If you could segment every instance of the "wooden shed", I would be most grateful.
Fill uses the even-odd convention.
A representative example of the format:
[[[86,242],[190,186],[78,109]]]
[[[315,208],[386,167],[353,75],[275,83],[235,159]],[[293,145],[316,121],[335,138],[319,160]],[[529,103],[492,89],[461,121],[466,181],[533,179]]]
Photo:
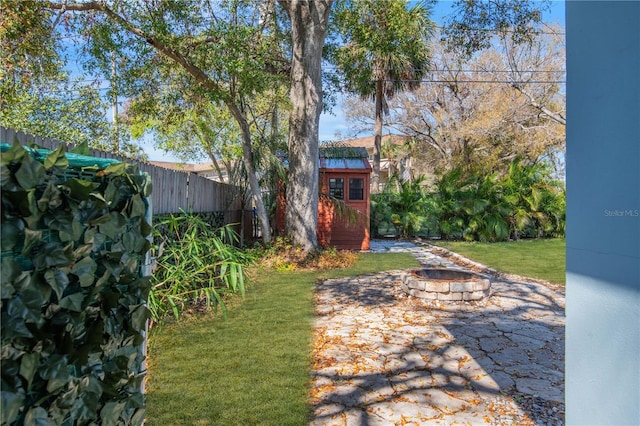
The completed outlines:
[[[318,211],[318,225],[317,234],[319,243],[323,246],[344,249],[368,250],[370,246],[369,220],[370,212],[370,176],[371,170],[366,149],[349,147],[332,146],[319,148],[319,183],[320,193]],[[284,211],[285,205],[283,198],[279,196],[276,215],[277,229],[284,232]]]

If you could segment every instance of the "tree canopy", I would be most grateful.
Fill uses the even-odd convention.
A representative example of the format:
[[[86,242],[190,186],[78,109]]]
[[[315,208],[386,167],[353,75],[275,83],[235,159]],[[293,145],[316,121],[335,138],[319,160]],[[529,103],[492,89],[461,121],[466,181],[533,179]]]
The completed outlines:
[[[0,40],[2,47],[0,51],[0,124],[18,130],[77,144],[86,144],[99,150],[109,147],[113,130],[106,116],[107,105],[96,82],[86,82],[77,76],[72,76],[66,65],[62,35],[67,23],[62,16],[42,7],[41,3],[28,0],[24,1],[0,0]],[[126,156],[140,158],[144,154],[125,137],[119,153]]]
[[[564,44],[554,31],[547,34],[540,34],[526,44],[515,45],[507,40],[502,47],[481,51],[469,57],[447,49],[445,43],[433,44],[432,71],[425,76],[425,81],[417,90],[400,94],[389,103],[391,112],[387,125],[396,132],[412,137],[413,142],[423,145],[420,153],[423,165],[431,163],[431,172],[439,168],[444,171],[458,166],[470,169],[479,167],[489,171],[504,170],[516,156],[533,162],[564,148],[564,92],[561,87],[564,74]],[[354,98],[348,100],[347,117],[359,131],[374,122],[374,118],[366,105]]]
[[[317,149],[320,111],[323,109],[322,54],[326,35],[332,40],[327,49],[343,79],[343,89],[375,99],[376,156],[373,169],[379,163],[383,112],[390,108],[392,125],[425,142],[438,152],[438,143],[449,144],[439,151],[455,156],[474,153],[483,158],[486,147],[522,139],[522,133],[532,134],[539,123],[563,123],[562,94],[551,87],[542,90],[533,83],[538,74],[530,73],[531,67],[541,66],[532,50],[526,52],[523,46],[534,46],[541,25],[541,12],[549,1],[508,0],[500,3],[488,0],[460,1],[454,3],[457,12],[445,23],[442,33],[447,41],[439,60],[450,54],[455,56],[456,66],[437,63],[449,76],[442,92],[419,93],[425,90],[420,81],[430,76],[433,26],[425,3],[404,0],[143,0],[129,3],[118,0],[78,1],[1,0],[0,40],[2,43],[2,111],[4,123],[27,123],[38,128],[54,129],[57,122],[72,134],[60,134],[57,137],[80,137],[80,133],[107,138],[105,114],[94,114],[109,102],[126,99],[126,109],[112,124],[126,124],[137,135],[152,130],[161,146],[181,150],[185,156],[206,153],[214,162],[232,160],[239,146],[228,142],[239,141],[243,167],[255,198],[262,233],[267,242],[270,236],[269,221],[261,195],[259,170],[264,164],[260,158],[278,142],[282,142],[288,124],[288,176],[286,230],[296,243],[308,250],[317,247]],[[467,80],[477,78],[479,72],[490,72],[489,53],[477,54],[489,46],[496,46],[496,35],[508,56],[501,57],[513,77],[510,89],[470,91]],[[416,115],[399,125],[400,105],[412,99],[419,104],[421,96],[439,96],[449,106],[448,115],[428,104],[429,119]],[[70,80],[63,69],[69,44],[90,80],[110,83],[106,90]],[[503,104],[526,105],[527,114],[510,122],[515,124],[501,132],[490,115],[517,114]],[[68,92],[81,95],[44,98],[38,89],[54,82]],[[486,71],[459,72],[463,66],[487,66]],[[470,139],[485,131],[481,145]],[[91,118],[74,115],[76,111],[90,111]],[[456,143],[475,147],[471,150],[454,148]],[[438,133],[431,121],[440,114]],[[21,108],[6,109],[7,101]],[[532,63],[522,66],[525,55]],[[288,122],[280,117],[288,111]],[[415,145],[411,153],[421,152]]]
[[[427,74],[430,61],[430,52],[429,45],[434,26],[429,17],[429,8],[420,3],[411,5],[405,0],[345,0],[338,3],[334,19],[337,40],[336,44],[330,47],[331,56],[342,74],[346,90],[375,101],[374,155],[373,161],[372,186],[375,193],[378,189],[380,166],[381,139],[384,113],[388,113],[387,100],[392,98],[396,93],[419,88],[422,77]]]
[[[152,113],[161,111],[166,119],[185,124],[185,111],[223,104],[236,122],[242,143],[243,161],[260,220],[263,240],[270,241],[270,228],[257,177],[253,155],[251,124],[247,113],[253,99],[268,90],[273,90],[279,75],[283,81],[288,76],[288,65],[278,41],[268,29],[263,11],[249,3],[237,1],[219,3],[177,0],[170,2],[124,2],[112,1],[71,3],[43,2],[41,7],[71,13],[72,27],[87,40],[87,65],[108,75],[116,57],[118,72],[118,87],[120,94],[133,99],[131,115]],[[157,90],[168,86],[169,90]]]
[[[496,35],[502,40],[507,40],[514,44],[530,43],[537,34],[542,22],[543,12],[549,10],[551,0],[502,0],[498,1],[490,0],[456,0],[453,5],[455,11],[448,16],[444,23],[441,40],[445,42],[448,49],[455,50],[468,57],[479,51],[491,48]]]

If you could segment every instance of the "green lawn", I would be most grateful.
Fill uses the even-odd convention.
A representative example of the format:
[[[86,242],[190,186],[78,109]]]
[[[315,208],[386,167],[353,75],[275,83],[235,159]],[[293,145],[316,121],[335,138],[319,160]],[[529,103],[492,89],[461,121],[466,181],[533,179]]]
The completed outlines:
[[[534,240],[522,240],[515,242],[485,243],[475,242],[454,242],[439,241],[434,244],[443,247],[502,272],[510,273],[545,280],[559,284],[565,284],[565,239],[536,239]]]
[[[245,300],[230,300],[226,319],[219,315],[205,315],[154,328],[151,332],[148,371],[147,425],[304,425],[309,419],[308,395],[310,383],[312,323],[314,318],[313,297],[314,283],[319,279],[414,267],[419,265],[410,253],[364,253],[352,267],[338,270],[277,272],[257,268],[252,271],[253,279]]]

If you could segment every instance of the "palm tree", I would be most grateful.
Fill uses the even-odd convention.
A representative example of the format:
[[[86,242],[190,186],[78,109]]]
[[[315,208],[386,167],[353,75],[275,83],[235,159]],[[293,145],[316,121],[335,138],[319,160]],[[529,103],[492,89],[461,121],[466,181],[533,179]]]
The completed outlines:
[[[379,187],[381,140],[382,136],[383,114],[388,114],[387,100],[402,90],[414,90],[420,86],[420,81],[427,72],[430,62],[429,41],[432,35],[434,26],[429,17],[430,11],[426,5],[419,3],[409,7],[408,0],[343,0],[337,4],[334,17],[340,39],[340,46],[331,49],[332,57],[343,75],[346,88],[364,98],[372,98],[375,103],[374,156],[372,179],[372,191],[377,192]]]

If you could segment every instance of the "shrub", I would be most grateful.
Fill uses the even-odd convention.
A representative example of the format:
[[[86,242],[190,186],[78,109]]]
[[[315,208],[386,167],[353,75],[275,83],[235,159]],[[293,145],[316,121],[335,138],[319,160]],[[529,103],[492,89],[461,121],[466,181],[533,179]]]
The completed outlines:
[[[378,235],[380,229],[394,228],[396,234],[404,238],[412,237],[423,231],[436,228],[430,220],[432,216],[428,213],[433,207],[431,198],[423,188],[424,177],[419,177],[415,179],[403,180],[396,175],[392,175],[386,184],[383,192],[371,195],[371,226],[373,235]]]
[[[215,229],[196,214],[171,215],[159,224],[153,236],[160,241],[157,251],[157,266],[153,275],[149,303],[149,307],[153,321],[157,322],[168,314],[178,318],[191,306],[202,304],[207,309],[220,307],[225,310],[223,295],[238,292],[244,295],[245,289],[245,267],[253,258],[234,246],[238,239],[230,225]],[[161,235],[157,229],[167,229],[167,234]]]
[[[494,241],[502,241],[510,238],[564,236],[565,209],[564,190],[560,183],[551,179],[549,169],[542,163],[527,165],[519,160],[515,160],[511,165],[507,174],[500,176],[496,173],[488,174],[481,171],[464,172],[459,168],[444,174],[437,183],[438,190],[433,211],[441,236],[446,239],[455,238],[463,238],[467,240]]]
[[[488,241],[501,241],[526,237],[563,237],[565,228],[565,192],[562,184],[550,178],[550,169],[543,163],[525,164],[516,158],[506,174],[488,173],[482,170],[468,170],[456,168],[444,174],[437,180],[435,195],[427,194],[421,185],[422,179],[411,181],[401,181],[395,175],[390,179],[382,193],[371,195],[371,227],[373,235],[378,235],[380,230],[393,230],[394,234],[407,238],[434,231],[444,239],[458,239]]]
[[[142,391],[145,331],[148,314],[145,304],[149,289],[148,278],[141,276],[140,267],[150,244],[146,238],[152,230],[145,219],[146,207],[145,198],[150,195],[151,188],[148,176],[140,174],[134,166],[121,163],[102,168],[92,166],[69,168],[69,161],[62,148],[44,155],[44,150],[26,150],[18,142],[2,154],[1,174],[2,190],[2,391],[1,424],[67,425],[76,424],[141,424],[144,419],[144,397]],[[83,157],[88,163],[108,161]]]

